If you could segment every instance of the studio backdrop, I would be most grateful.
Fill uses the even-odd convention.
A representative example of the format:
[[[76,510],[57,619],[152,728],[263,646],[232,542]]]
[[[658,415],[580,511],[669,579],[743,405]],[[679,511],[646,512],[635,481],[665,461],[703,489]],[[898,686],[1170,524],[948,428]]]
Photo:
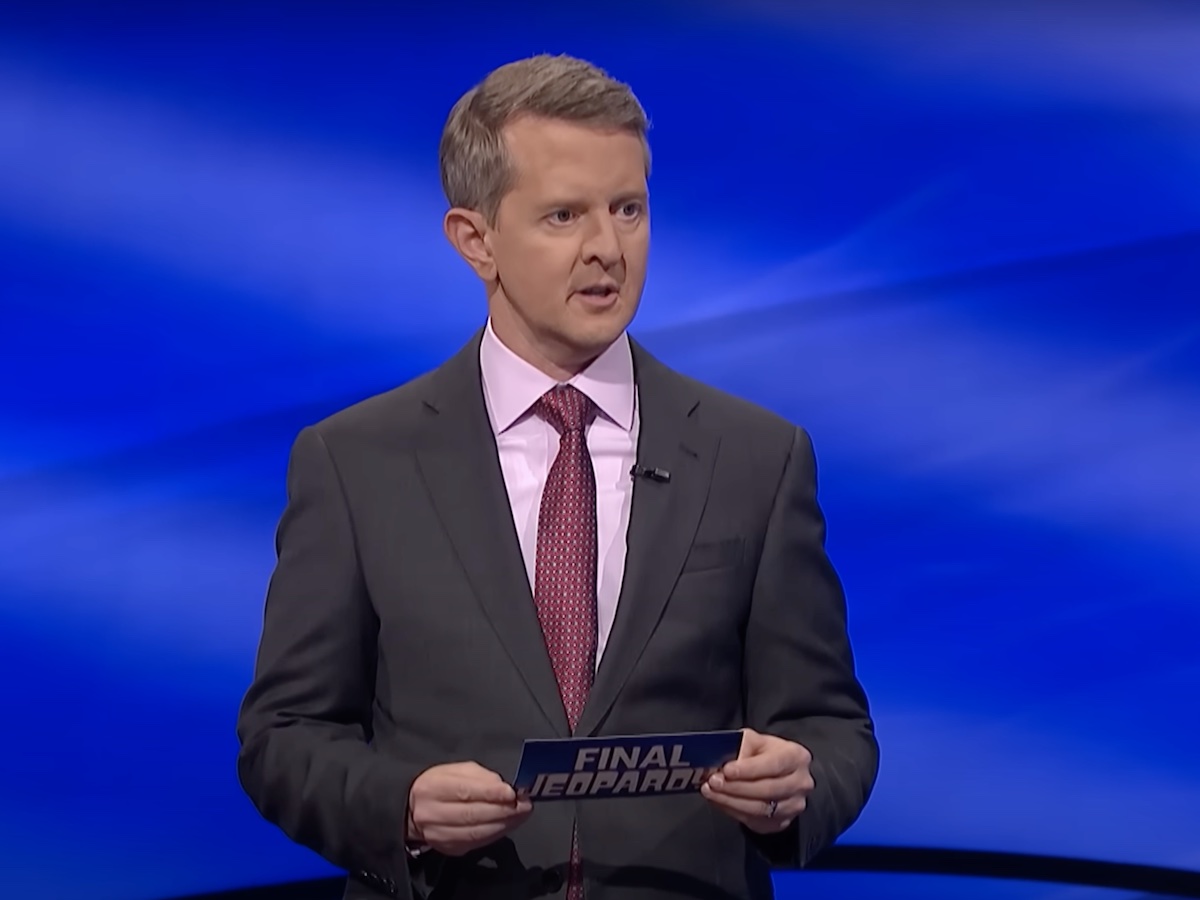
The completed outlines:
[[[830,553],[845,582],[859,670],[876,712],[883,764],[874,798],[843,844],[981,850],[1200,870],[1197,696],[1200,672],[1200,7],[1187,3],[622,2],[605,3],[90,3],[8,2],[0,19],[0,714],[0,897],[145,900],[337,874],[260,819],[236,783],[235,709],[250,680],[290,443],[302,426],[438,365],[484,321],[484,294],[443,238],[436,144],[451,104],[495,65],[538,52],[566,52],[589,59],[633,86],[652,118],[652,269],[633,334],[668,364],[771,408],[806,428],[815,441]],[[1097,890],[829,874],[778,876],[790,896],[1102,897]]]

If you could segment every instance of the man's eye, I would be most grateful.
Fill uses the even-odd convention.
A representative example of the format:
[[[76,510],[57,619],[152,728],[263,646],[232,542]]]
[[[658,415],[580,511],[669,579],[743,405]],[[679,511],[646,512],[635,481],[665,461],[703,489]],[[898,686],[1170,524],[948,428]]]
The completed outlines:
[[[623,215],[630,218],[636,217],[642,213],[642,204],[639,202],[633,201],[623,205],[621,209],[622,216]]]
[[[562,209],[555,211],[552,215],[552,220],[557,223],[564,224],[568,223],[573,220],[573,215],[570,210]]]

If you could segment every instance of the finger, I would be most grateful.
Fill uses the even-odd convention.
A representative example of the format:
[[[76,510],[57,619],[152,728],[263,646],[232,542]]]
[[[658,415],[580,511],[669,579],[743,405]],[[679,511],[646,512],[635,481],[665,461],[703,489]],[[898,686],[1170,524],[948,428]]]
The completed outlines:
[[[498,804],[514,804],[517,798],[514,789],[498,777],[494,779],[480,776],[463,778],[448,778],[443,782],[439,782],[433,793],[435,799],[445,802],[469,803],[476,802]]]
[[[415,827],[421,835],[428,837],[438,829],[454,828],[469,829],[479,826],[501,825],[519,820],[528,815],[532,808],[530,802],[509,804],[442,802],[432,800],[413,810],[412,819]]]
[[[493,841],[505,835],[526,820],[532,811],[531,806],[520,811],[506,820],[467,825],[448,823],[439,823],[428,826],[423,832],[423,840],[435,849],[457,855]]]
[[[785,777],[746,781],[725,779],[719,772],[711,777],[707,783],[714,792],[743,799],[766,801],[796,794],[808,794],[813,788],[811,778],[801,777],[798,772]]]
[[[515,801],[515,791],[503,781],[500,775],[473,762],[463,762],[437,766],[428,770],[415,780],[410,793],[416,799],[468,802],[477,801],[502,803]]]
[[[764,751],[769,744],[766,736],[750,728],[742,728],[743,736],[739,752],[738,759],[749,758],[757,755]]]
[[[769,737],[763,750],[750,757],[740,758],[725,765],[721,770],[728,779],[749,780],[782,776],[792,771],[802,770],[808,772],[812,759],[811,753],[802,745],[776,738]]]
[[[715,791],[706,785],[701,788],[702,795],[709,801],[736,816],[752,821],[789,822],[797,815],[804,811],[806,804],[805,797],[790,797],[779,801],[773,816],[768,816],[768,804],[765,800],[741,798]]]
[[[738,812],[722,808],[722,813],[727,815],[735,821],[740,823],[750,830],[762,834],[770,834],[785,831],[795,819],[789,818],[765,818],[745,815]]]
[[[446,774],[453,775],[456,779],[484,783],[502,783],[506,780],[496,771],[489,769],[474,761],[451,764],[440,767]]]
[[[474,761],[465,761],[456,763],[444,764],[441,768],[460,777],[493,780],[501,778],[498,774]]]
[[[796,768],[796,760],[789,754],[774,749],[755,756],[733,761],[722,767],[721,773],[726,780],[758,780],[782,777],[788,774]]]
[[[481,782],[494,782],[503,781],[502,777],[496,772],[485,767],[474,761],[465,761],[456,763],[443,764],[432,768],[429,772],[437,772],[441,777]]]
[[[757,833],[767,834],[780,832],[788,828],[795,819],[782,805],[777,808],[774,816],[766,816],[766,804],[756,803],[753,810],[748,810],[744,803],[715,795],[711,795],[707,797],[715,808]]]
[[[425,818],[428,823],[443,826],[468,828],[480,825],[501,824],[528,814],[532,804],[524,803],[501,804],[484,802],[435,802],[425,811]],[[422,823],[423,828],[429,827]]]

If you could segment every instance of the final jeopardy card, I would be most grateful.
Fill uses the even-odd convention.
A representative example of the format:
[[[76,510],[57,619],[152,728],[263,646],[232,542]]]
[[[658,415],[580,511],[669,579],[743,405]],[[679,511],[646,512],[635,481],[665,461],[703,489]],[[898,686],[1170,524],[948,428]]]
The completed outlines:
[[[513,788],[534,801],[642,796],[696,792],[712,773],[739,755],[742,739],[741,730],[610,737],[592,737],[525,741]]]

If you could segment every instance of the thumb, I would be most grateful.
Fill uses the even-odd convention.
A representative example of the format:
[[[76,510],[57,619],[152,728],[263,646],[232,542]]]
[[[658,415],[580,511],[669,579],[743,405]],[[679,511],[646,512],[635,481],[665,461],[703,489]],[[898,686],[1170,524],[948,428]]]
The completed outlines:
[[[742,741],[737,759],[725,764],[721,772],[728,778],[734,779],[738,777],[740,767],[738,763],[743,760],[757,756],[764,752],[768,743],[765,736],[749,728],[744,728]]]
[[[743,731],[743,737],[738,757],[738,759],[743,759],[757,756],[766,750],[769,743],[765,736],[750,728],[745,728]]]
[[[478,781],[488,781],[503,780],[499,774],[485,767],[474,761],[469,761],[458,764],[457,768],[460,775],[467,778]]]

